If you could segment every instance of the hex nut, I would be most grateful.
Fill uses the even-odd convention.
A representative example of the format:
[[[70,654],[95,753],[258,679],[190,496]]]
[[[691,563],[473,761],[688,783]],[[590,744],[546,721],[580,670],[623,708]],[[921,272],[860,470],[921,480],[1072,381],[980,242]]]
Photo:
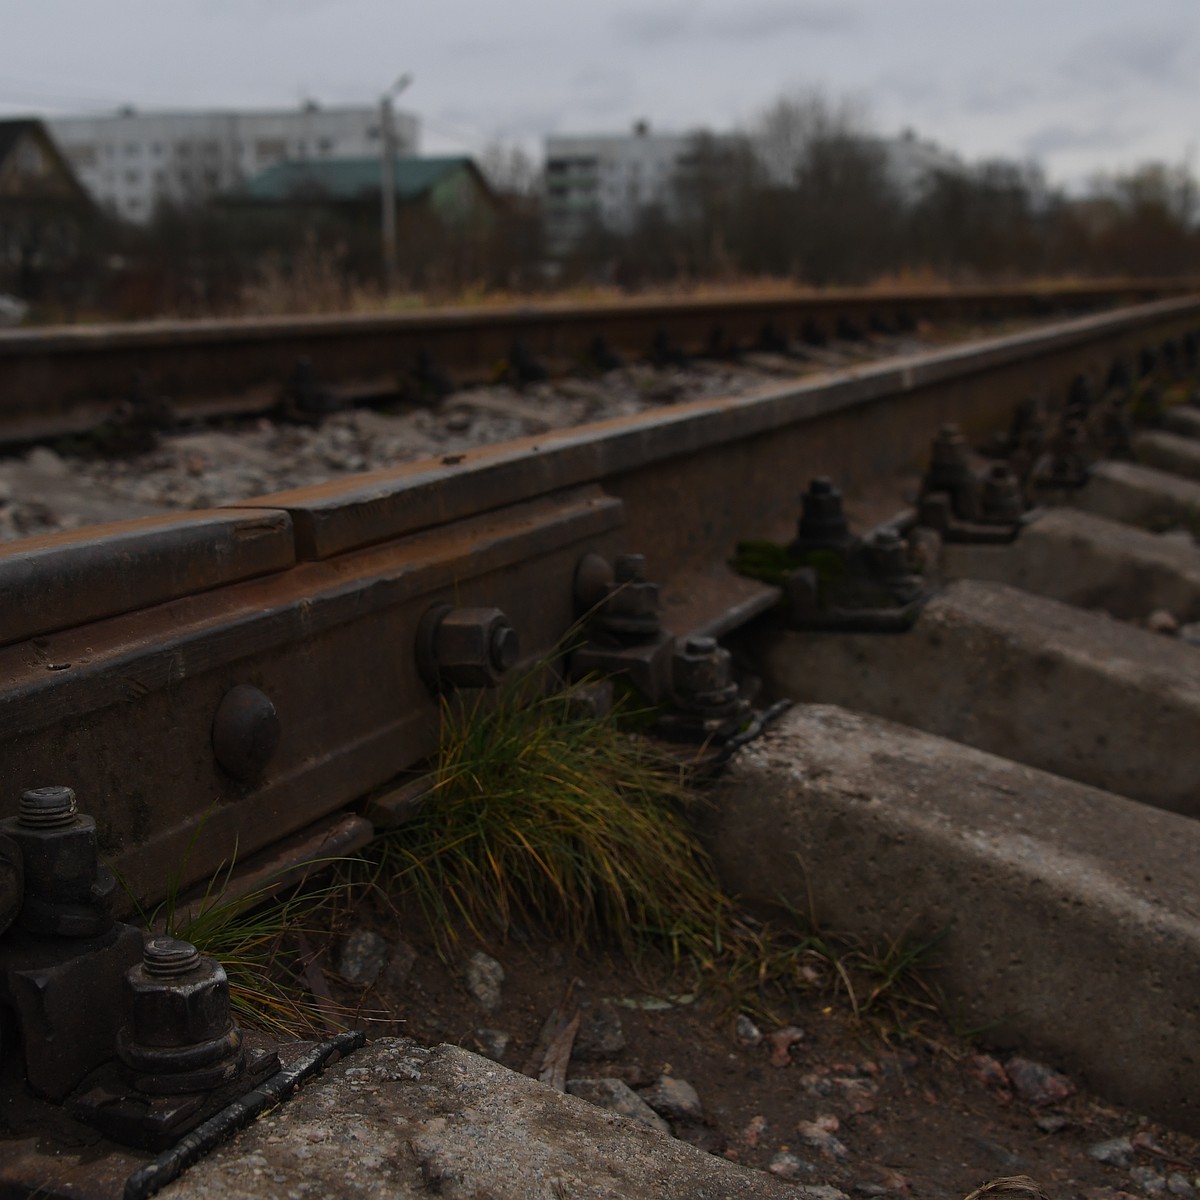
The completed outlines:
[[[19,914],[22,905],[24,893],[24,879],[23,858],[18,844],[6,835],[0,835],[0,936],[11,926]],[[0,1061],[4,1056],[0,1046]]]
[[[696,701],[702,704],[722,704],[728,702],[730,688],[736,693],[730,652],[719,645],[715,639],[706,637],[691,637],[676,644],[672,660],[672,683],[675,694],[682,699]]]
[[[189,943],[167,937],[149,938],[143,962],[131,968],[125,977],[129,1020],[117,1036],[117,1057],[140,1089],[158,1094],[206,1090],[236,1075],[240,1061],[241,1033],[232,1018],[227,975],[222,966],[212,959],[198,955]],[[159,961],[177,952],[174,970],[163,970]]]
[[[496,608],[455,608],[439,606],[426,613],[418,630],[417,647],[418,666],[428,686],[435,691],[457,688],[486,688],[496,686],[517,661],[520,653],[519,636],[504,613]]]
[[[22,795],[20,815],[0,821],[0,834],[12,841],[19,853],[23,878],[22,902],[14,923],[32,935],[78,938],[98,937],[112,926],[111,905],[116,885],[114,875],[99,863],[95,820],[76,811],[74,791],[65,787],[33,788]]]

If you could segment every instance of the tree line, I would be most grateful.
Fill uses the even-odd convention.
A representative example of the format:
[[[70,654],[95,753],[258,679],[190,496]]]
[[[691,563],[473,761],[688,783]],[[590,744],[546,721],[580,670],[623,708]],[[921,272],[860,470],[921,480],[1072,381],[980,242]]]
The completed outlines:
[[[399,241],[403,288],[436,299],[462,299],[497,290],[528,292],[583,283],[637,287],[774,278],[817,286],[865,284],[883,278],[925,278],[982,283],[1037,277],[1200,274],[1195,181],[1184,167],[1158,163],[1095,179],[1074,194],[1050,186],[1037,164],[997,160],[966,167],[945,154],[905,183],[889,165],[888,148],[854,105],[810,94],[780,98],[740,133],[694,133],[664,194],[638,211],[631,225],[616,231],[595,219],[557,260],[549,260],[539,169],[519,148],[493,145],[478,160],[501,200],[496,218],[480,229],[445,228],[429,212],[400,212]],[[130,317],[328,310],[379,304],[381,285],[380,229],[369,208],[352,219],[335,211],[258,212],[216,200],[163,205],[144,227],[101,220],[69,272],[47,289],[46,319],[98,316]]]
[[[1192,274],[1200,270],[1195,181],[1184,167],[1152,163],[1123,174],[1097,176],[1077,195],[1050,186],[1038,165],[996,159],[967,167],[946,156],[903,186],[889,169],[886,143],[873,136],[853,108],[812,97],[779,100],[747,131],[732,135],[695,134],[664,201],[641,210],[632,228],[619,234],[594,225],[579,243],[570,268],[583,275],[609,263],[620,281],[642,284],[685,278],[782,277],[813,285],[862,284],[886,276],[929,275],[948,280],[982,282],[1043,276],[1164,275]]]

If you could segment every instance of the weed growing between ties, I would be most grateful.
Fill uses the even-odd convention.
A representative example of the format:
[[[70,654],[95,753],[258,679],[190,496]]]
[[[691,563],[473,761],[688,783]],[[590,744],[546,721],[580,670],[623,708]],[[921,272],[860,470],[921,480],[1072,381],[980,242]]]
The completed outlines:
[[[327,932],[329,912],[345,904],[353,886],[351,874],[338,871],[330,881],[314,885],[309,879],[281,890],[270,881],[247,893],[234,895],[230,887],[237,851],[209,880],[198,902],[184,904],[180,886],[188,858],[204,828],[199,826],[179,864],[167,874],[165,900],[150,912],[134,899],[138,914],[145,928],[187,941],[223,966],[229,979],[231,1008],[238,1024],[281,1038],[304,1037],[316,1031],[348,1027],[352,1013],[325,996],[316,996],[303,980],[303,947],[308,936],[321,937]],[[353,859],[333,859],[313,865],[313,873],[345,864],[353,867]]]
[[[708,965],[719,952],[729,907],[708,860],[686,821],[686,809],[693,801],[675,761],[624,727],[618,715],[598,718],[581,713],[577,686],[546,694],[535,675],[501,689],[496,697],[464,708],[447,701],[443,708],[442,736],[431,793],[416,818],[380,841],[381,878],[397,895],[414,897],[428,921],[449,940],[461,926],[482,938],[507,935],[513,928],[551,932],[576,944],[603,941],[634,954],[652,944],[669,947],[674,958]]]
[[[628,715],[584,716],[576,685],[548,695],[529,679],[504,687],[491,700],[464,707],[447,702],[432,789],[415,818],[375,842],[376,882],[399,902],[414,901],[444,949],[465,932],[484,942],[503,939],[510,933],[551,935],[592,951],[613,948],[672,993],[704,989],[726,1010],[767,1015],[791,993],[833,985],[844,992],[855,1014],[901,1033],[941,1007],[939,995],[924,977],[936,942],[902,938],[881,950],[825,935],[793,911],[768,925],[747,914],[722,890],[708,856],[688,820],[689,810],[705,801],[682,773],[679,760],[629,729]]]
[[[225,966],[238,1022],[280,1037],[346,1025],[356,1014],[333,1001],[320,968],[310,969],[314,946],[327,946],[334,928],[345,925],[357,900],[370,888],[404,912],[418,910],[444,952],[465,933],[485,943],[516,933],[566,941],[587,952],[616,951],[649,986],[670,994],[704,991],[725,1011],[778,1019],[796,992],[841,990],[856,1017],[873,1020],[886,1034],[902,1036],[943,1006],[926,975],[937,942],[900,938],[880,950],[824,933],[793,910],[766,924],[745,912],[723,891],[687,814],[704,801],[673,755],[631,730],[644,714],[626,711],[596,718],[579,703],[580,684],[547,694],[539,676],[529,676],[468,707],[447,701],[431,790],[414,819],[376,839],[363,855],[329,861],[326,882],[279,889],[269,883],[245,895],[232,892],[233,859],[213,876],[200,900],[184,906],[179,895],[188,855],[168,877],[164,902],[150,914],[138,908],[146,926],[186,940]]]

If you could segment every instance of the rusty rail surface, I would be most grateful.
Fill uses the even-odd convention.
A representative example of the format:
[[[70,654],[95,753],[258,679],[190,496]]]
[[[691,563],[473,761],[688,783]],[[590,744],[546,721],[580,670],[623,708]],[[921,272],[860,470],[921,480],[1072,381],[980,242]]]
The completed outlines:
[[[1076,374],[1103,381],[1114,359],[1200,329],[1200,297],[1191,295],[1067,321],[1028,332],[827,374],[746,397],[698,402],[206,511],[144,519],[14,543],[0,550],[0,818],[15,812],[22,788],[68,784],[96,821],[101,847],[140,894],[161,895],[165,865],[186,862],[186,883],[206,878],[235,844],[244,861],[269,849],[275,860],[360,840],[370,825],[344,808],[434,751],[439,713],[417,646],[434,607],[500,610],[512,622],[526,663],[549,653],[578,616],[577,569],[585,556],[639,552],[662,589],[665,627],[675,634],[721,634],[772,604],[776,589],[734,574],[725,563],[740,538],[791,536],[801,488],[813,474],[833,474],[850,492],[921,463],[932,431],[949,419],[976,433],[1007,426],[1015,404],[1032,395],[1058,407]],[[494,646],[507,661],[516,650],[512,640]],[[200,824],[205,835],[185,854]]]
[[[1194,281],[1146,279],[999,288],[888,290],[832,290],[819,293],[614,302],[579,306],[548,304],[506,309],[461,308],[383,315],[154,322],[0,331],[0,443],[35,440],[87,430],[135,404],[186,418],[267,412],[297,387],[337,398],[386,396],[420,391],[432,379],[479,380],[516,355],[556,368],[594,358],[601,340],[606,354],[638,358],[666,346],[691,350],[838,335],[840,330],[901,327],[916,321],[1063,314],[1190,293]],[[301,359],[309,368],[295,376]]]

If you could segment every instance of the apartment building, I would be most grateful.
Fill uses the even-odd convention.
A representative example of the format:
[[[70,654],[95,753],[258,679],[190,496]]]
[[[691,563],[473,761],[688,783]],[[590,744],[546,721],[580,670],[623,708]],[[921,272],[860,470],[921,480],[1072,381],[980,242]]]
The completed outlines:
[[[685,159],[694,135],[652,133],[645,122],[638,122],[629,134],[550,136],[545,139],[545,225],[548,249],[553,257],[566,251],[592,224],[619,233],[629,232],[642,209],[656,204],[670,212],[674,207],[675,182],[681,161]]]
[[[279,162],[371,157],[379,158],[383,150],[378,107],[324,107],[311,103],[296,110],[220,110],[145,112],[127,108],[112,114],[50,118],[45,123],[85,187],[100,205],[131,222],[147,222],[160,201],[194,202],[233,188]],[[396,112],[392,121],[398,156],[416,154],[419,130],[416,116]]]
[[[677,185],[693,162],[697,134],[655,134],[641,121],[627,134],[556,136],[546,137],[544,215],[548,251],[551,257],[562,257],[589,228],[600,227],[618,234],[629,232],[641,210],[652,205],[661,207],[669,218],[678,213]],[[967,169],[958,157],[908,132],[896,137],[868,137],[864,143],[878,152],[887,178],[905,203],[915,203],[935,173],[965,174]],[[713,135],[717,144],[733,135]]]

